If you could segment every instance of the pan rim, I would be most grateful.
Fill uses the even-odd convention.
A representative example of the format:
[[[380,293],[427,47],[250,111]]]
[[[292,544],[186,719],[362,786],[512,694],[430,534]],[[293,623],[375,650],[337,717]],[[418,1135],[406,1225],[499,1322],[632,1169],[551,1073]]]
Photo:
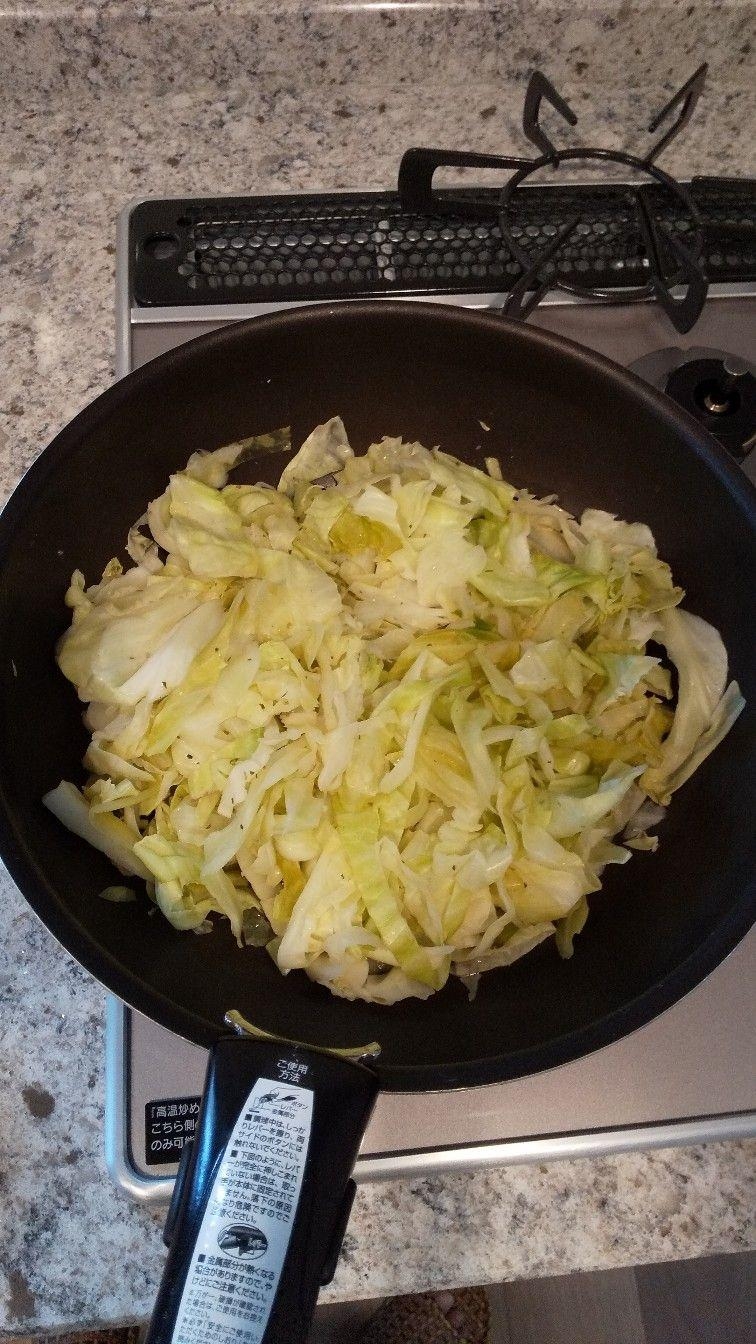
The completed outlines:
[[[756,487],[730,457],[724,448],[693,416],[629,370],[585,346],[541,328],[528,325],[490,311],[471,310],[450,305],[416,301],[372,299],[321,303],[231,322],[176,346],[113,382],[64,425],[28,467],[0,509],[0,565],[10,536],[7,523],[19,506],[26,507],[33,492],[76,447],[79,436],[94,426],[100,417],[106,418],[132,390],[155,381],[163,371],[192,357],[237,341],[252,329],[259,332],[303,324],[320,324],[326,316],[337,322],[350,315],[369,318],[371,313],[405,318],[414,314],[461,328],[475,326],[493,332],[525,333],[532,344],[548,352],[566,355],[583,368],[598,371],[635,396],[666,423],[683,434],[688,448],[705,463],[745,512],[756,533]]]

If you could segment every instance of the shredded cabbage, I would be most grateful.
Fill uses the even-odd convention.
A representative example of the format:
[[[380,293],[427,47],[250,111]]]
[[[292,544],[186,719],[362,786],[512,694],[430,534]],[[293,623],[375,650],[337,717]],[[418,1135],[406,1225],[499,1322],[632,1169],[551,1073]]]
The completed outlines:
[[[553,934],[561,956],[570,956],[606,864],[627,862],[633,849],[652,849],[670,795],[720,742],[744,706],[717,630],[679,607],[682,596],[647,527],[589,508],[580,519],[503,481],[495,458],[484,472],[440,452],[389,437],[355,457],[340,418],[316,428],[282,474],[279,487],[228,484],[229,471],[262,441],[251,440],[192,458],[128,534],[129,569],[114,559],[93,587],[76,571],[66,597],[73,620],[57,647],[58,664],[86,704],[88,781],[81,790],[65,780],[44,799],[61,822],[108,856],[120,872],[144,880],[151,898],[176,928],[208,932],[210,914],[227,919],[239,943],[265,944],[284,974],[298,967],[339,996],[389,1003],[408,996],[427,997],[456,974],[474,990],[481,972],[513,962]],[[665,647],[680,687],[673,706],[670,673],[646,648],[651,639]],[[131,890],[115,886],[102,895],[125,901]]]

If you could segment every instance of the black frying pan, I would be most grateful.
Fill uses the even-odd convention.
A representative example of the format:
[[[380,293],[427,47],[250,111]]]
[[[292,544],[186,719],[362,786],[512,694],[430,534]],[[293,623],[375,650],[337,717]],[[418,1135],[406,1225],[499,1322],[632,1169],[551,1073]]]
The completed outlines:
[[[516,323],[442,306],[381,302],[304,309],[227,328],[172,351],[114,386],[65,428],[27,474],[0,518],[0,851],[21,889],[55,935],[100,980],[138,1010],[213,1051],[201,1127],[174,1222],[171,1252],[150,1339],[190,1340],[223,1341],[229,1314],[201,1315],[214,1290],[207,1278],[228,1263],[239,1275],[236,1302],[247,1301],[247,1341],[303,1340],[325,1266],[339,1248],[349,1172],[377,1085],[398,1090],[441,1089],[506,1079],[558,1064],[610,1042],[648,1021],[700,981],[744,935],[754,918],[754,796],[756,792],[756,493],[713,440],[673,404],[591,352]],[[341,414],[358,451],[385,432],[436,444],[470,462],[495,453],[507,478],[540,493],[554,491],[572,511],[593,505],[648,524],[687,594],[686,605],[718,626],[749,705],[725,742],[673,800],[657,854],[637,854],[628,866],[610,869],[571,962],[561,962],[550,944],[514,966],[484,976],[474,1003],[456,982],[425,1003],[410,1001],[386,1008],[337,1000],[298,973],[283,979],[264,951],[238,950],[226,927],[203,939],[176,932],[143,901],[137,907],[106,904],[96,894],[114,880],[108,862],[61,828],[39,801],[62,778],[80,778],[85,739],[78,702],[53,663],[52,649],[67,620],[62,598],[72,569],[81,566],[91,582],[123,544],[127,529],[192,452],[291,423],[294,443],[333,413]],[[230,1205],[195,1248],[220,1158],[256,1083],[253,1125],[304,1133],[312,1095],[311,1135],[275,1230],[270,1219]],[[223,1019],[231,1007],[276,1036],[324,1047],[380,1041],[383,1054],[370,1068],[309,1051],[229,1038]],[[268,456],[246,468],[247,478],[277,480],[285,459]],[[202,1279],[201,1296],[188,1307],[187,1275]],[[286,1254],[282,1279],[264,1276]],[[253,1141],[241,1133],[235,1152]]]

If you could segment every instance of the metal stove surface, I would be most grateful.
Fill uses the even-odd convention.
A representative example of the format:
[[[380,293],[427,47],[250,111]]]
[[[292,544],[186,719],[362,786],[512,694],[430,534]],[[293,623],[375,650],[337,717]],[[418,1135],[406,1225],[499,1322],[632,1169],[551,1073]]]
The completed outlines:
[[[756,1135],[756,1025],[752,1008],[756,977],[756,929],[705,982],[659,1018],[632,1035],[585,1058],[538,1075],[488,1087],[441,1094],[381,1094],[354,1172],[357,1180],[426,1174],[491,1164],[594,1155],[611,1151]],[[206,1053],[110,998],[107,1015],[106,1159],[113,1178],[134,1198],[152,1203],[168,1200],[183,1143],[192,1133],[204,1076]],[[122,375],[168,349],[227,322],[293,305],[266,303],[163,308],[135,306],[128,282],[128,210],[118,223],[117,374]],[[561,296],[541,306],[532,320],[627,365],[670,343],[670,328],[653,302],[621,307],[572,301]],[[756,365],[756,283],[713,285],[703,315],[688,337],[675,337],[675,345],[720,348]],[[446,295],[442,301],[483,308],[501,306],[501,294]],[[755,450],[743,464],[747,474],[756,482]]]

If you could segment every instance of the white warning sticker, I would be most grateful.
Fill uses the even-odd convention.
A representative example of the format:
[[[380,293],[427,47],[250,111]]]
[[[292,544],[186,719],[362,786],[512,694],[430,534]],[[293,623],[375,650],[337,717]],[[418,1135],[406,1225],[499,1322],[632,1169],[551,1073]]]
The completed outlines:
[[[256,1081],[227,1144],[204,1215],[174,1327],[173,1344],[261,1344],[276,1292],[294,1221],[309,1144],[313,1102],[313,1091],[292,1083],[261,1078]]]

